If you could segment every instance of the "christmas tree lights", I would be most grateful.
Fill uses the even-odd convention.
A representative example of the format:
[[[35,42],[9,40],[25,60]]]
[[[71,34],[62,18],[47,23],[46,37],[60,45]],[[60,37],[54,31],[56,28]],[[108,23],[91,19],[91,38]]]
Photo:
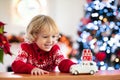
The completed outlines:
[[[100,69],[103,65],[102,63],[102,65],[99,63],[103,62],[105,67],[107,67],[104,69],[108,69],[108,67],[114,67],[114,69],[120,69],[120,5],[119,3],[115,4],[116,2],[116,0],[92,0],[88,2],[85,7],[85,14],[84,18],[82,18],[79,25],[78,26],[78,35],[79,37],[77,41],[78,41],[79,46],[78,51],[80,52],[76,55],[78,60],[79,58],[80,60],[81,53],[83,49],[91,49],[92,52],[94,56],[94,61],[96,61]]]

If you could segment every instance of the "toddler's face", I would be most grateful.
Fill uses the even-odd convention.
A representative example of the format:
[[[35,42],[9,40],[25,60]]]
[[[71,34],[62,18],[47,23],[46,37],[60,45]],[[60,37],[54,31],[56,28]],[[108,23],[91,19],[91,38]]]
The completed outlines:
[[[43,32],[39,34],[36,40],[36,44],[40,47],[39,48],[45,51],[50,51],[51,49],[56,43],[59,36],[60,35],[56,34],[54,35]]]

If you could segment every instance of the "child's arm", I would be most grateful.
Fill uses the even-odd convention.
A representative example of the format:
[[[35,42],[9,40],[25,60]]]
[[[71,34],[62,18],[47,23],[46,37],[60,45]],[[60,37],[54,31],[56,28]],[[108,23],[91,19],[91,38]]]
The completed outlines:
[[[30,65],[32,64],[27,63],[27,59],[28,55],[27,54],[24,50],[20,49],[19,51],[19,55],[17,56],[15,60],[12,64],[12,70],[16,73],[31,73],[31,70],[36,66]]]
[[[69,59],[65,59],[63,60],[62,60],[58,66],[59,70],[62,72],[69,73],[70,71],[70,67],[75,64],[77,64],[73,62]]]
[[[53,51],[55,51],[57,52],[54,52],[55,64],[59,66],[58,67],[60,71],[61,72],[65,72],[66,73],[70,72],[70,69],[71,65],[75,64],[77,64],[73,62],[69,59],[65,59],[61,51],[60,50],[59,46],[57,45],[55,45],[53,49]]]
[[[16,73],[31,73],[31,70],[36,66],[30,65],[32,64],[27,63],[28,53],[27,54],[26,49],[30,50],[26,44],[22,44],[18,52],[19,55],[17,56],[15,60],[12,64],[12,70]]]
[[[35,67],[30,64],[26,63],[22,62],[24,61],[17,60],[19,61],[14,61],[12,64],[12,70],[16,73],[31,73],[31,70]]]

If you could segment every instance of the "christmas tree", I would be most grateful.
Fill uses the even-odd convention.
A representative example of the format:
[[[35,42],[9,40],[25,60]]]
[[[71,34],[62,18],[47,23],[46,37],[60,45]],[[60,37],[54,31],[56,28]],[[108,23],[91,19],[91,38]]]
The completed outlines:
[[[87,0],[87,4],[85,6],[85,14],[84,18],[81,19],[78,28],[78,35],[79,37],[77,41],[79,45],[78,51],[79,51],[76,57],[79,60],[81,56],[81,54],[83,49],[91,49],[91,50],[93,54],[94,58],[93,60],[97,62],[97,64],[101,70],[104,66],[105,69],[109,69],[111,66],[114,69],[120,69],[120,1],[118,0]]]

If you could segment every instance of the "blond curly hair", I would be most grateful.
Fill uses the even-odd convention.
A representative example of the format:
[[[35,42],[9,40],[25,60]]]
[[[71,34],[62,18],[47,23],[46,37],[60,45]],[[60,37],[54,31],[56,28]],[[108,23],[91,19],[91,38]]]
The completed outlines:
[[[26,30],[26,40],[30,42],[34,42],[36,38],[37,38],[39,33],[45,32],[49,34],[54,34],[52,35],[57,34],[59,34],[59,30],[55,22],[50,16],[44,15],[38,15],[34,17],[33,17]]]

